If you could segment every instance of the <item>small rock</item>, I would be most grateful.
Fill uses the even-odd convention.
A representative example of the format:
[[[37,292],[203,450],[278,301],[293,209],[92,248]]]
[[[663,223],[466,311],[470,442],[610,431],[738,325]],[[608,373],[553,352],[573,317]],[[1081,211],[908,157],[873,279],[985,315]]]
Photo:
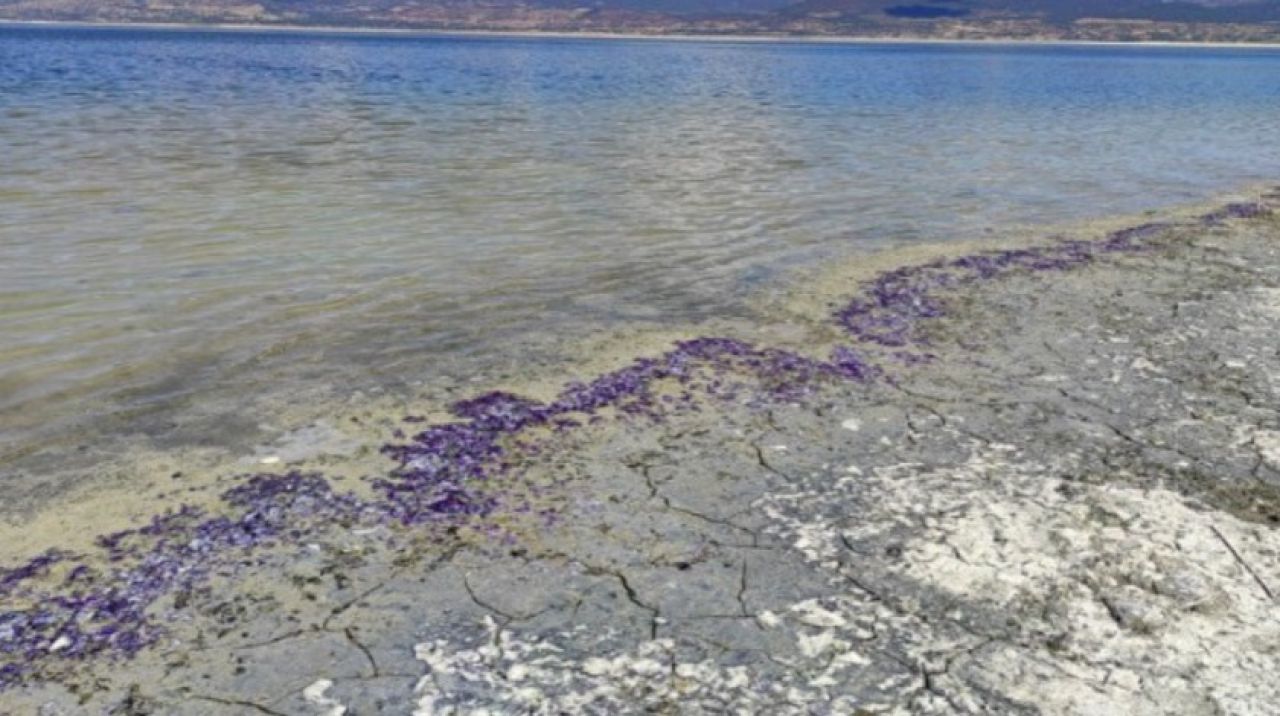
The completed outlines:
[[[1153,600],[1152,596],[1131,585],[1127,585],[1117,589],[1109,590],[1101,595],[1102,601],[1117,622],[1124,628],[1140,633],[1151,633],[1161,627],[1167,620],[1164,610]]]
[[[1220,611],[1229,606],[1230,599],[1228,595],[1214,584],[1205,576],[1189,568],[1185,568],[1166,575],[1156,583],[1155,587],[1161,594],[1166,595],[1177,601],[1179,606],[1184,609],[1206,612]]]
[[[835,640],[834,632],[827,630],[814,635],[810,635],[800,636],[798,640],[798,647],[801,653],[807,658],[814,658],[823,653],[832,647]]]
[[[638,659],[633,661],[628,665],[630,670],[635,674],[651,676],[665,672],[669,668],[658,661],[651,659]]]
[[[804,624],[816,627],[840,627],[845,625],[848,621],[836,611],[826,608],[817,602],[812,600],[792,606],[791,610],[797,613],[797,619]]]
[[[766,610],[759,613],[756,618],[761,627],[768,629],[774,628],[780,625],[782,621],[777,615],[772,612]]]

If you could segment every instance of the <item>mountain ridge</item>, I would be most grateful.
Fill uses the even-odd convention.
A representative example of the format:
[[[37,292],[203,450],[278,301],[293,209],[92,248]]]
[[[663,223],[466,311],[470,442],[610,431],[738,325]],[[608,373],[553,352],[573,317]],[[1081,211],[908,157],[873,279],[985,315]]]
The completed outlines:
[[[135,23],[145,22],[325,26],[403,29],[629,33],[651,35],[673,34],[819,36],[856,36],[891,38],[1267,42],[1280,41],[1280,0],[361,0],[35,0],[0,0],[0,20]]]

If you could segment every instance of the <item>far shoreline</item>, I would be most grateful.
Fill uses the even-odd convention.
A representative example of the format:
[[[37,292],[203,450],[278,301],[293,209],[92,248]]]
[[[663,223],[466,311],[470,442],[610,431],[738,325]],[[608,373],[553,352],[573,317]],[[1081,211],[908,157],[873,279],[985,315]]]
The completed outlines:
[[[578,39],[582,40],[714,43],[739,44],[892,45],[1027,46],[1053,46],[1280,50],[1280,42],[1157,41],[999,38],[974,39],[919,37],[885,37],[861,35],[794,35],[775,33],[741,34],[698,34],[547,30],[485,30],[237,23],[113,22],[45,20],[21,20],[0,18],[0,29],[46,28],[53,29],[110,30],[149,30],[167,32],[202,32],[238,34],[324,35],[338,37],[461,38]]]

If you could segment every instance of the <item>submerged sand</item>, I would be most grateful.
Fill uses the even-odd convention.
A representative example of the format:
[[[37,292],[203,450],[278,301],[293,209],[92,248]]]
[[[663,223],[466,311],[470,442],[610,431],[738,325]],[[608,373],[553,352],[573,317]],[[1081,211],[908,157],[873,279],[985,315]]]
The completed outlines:
[[[1100,254],[1070,268],[1002,271],[936,290],[945,311],[912,327],[911,351],[927,344],[929,359],[895,359],[903,345],[858,346],[885,373],[873,380],[830,380],[800,392],[696,401],[692,408],[545,435],[517,472],[497,479],[498,508],[431,524],[310,525],[301,539],[254,546],[204,581],[147,607],[164,635],[128,659],[57,657],[68,646],[52,639],[19,684],[0,694],[0,714],[133,714],[825,713],[1280,714],[1280,532],[1280,352],[1280,222],[1268,211],[1280,195],[1264,190],[1249,199],[1265,210],[1203,221],[1204,209],[1167,217],[1143,236],[1143,250]],[[317,469],[353,488],[388,469],[377,449],[408,413],[442,421],[446,415],[387,398],[297,432],[233,465],[156,456],[155,491],[213,509],[244,472]],[[860,286],[903,265],[938,261],[931,253],[832,269],[773,302],[772,323],[740,328],[760,343],[820,356],[843,335],[829,319]],[[122,489],[82,501],[79,511],[39,511],[25,529],[27,554],[59,542],[90,554],[94,535],[140,523],[154,495]],[[603,351],[583,373],[612,370],[665,342],[648,334]],[[562,381],[550,376],[538,384],[507,387],[547,400]]]

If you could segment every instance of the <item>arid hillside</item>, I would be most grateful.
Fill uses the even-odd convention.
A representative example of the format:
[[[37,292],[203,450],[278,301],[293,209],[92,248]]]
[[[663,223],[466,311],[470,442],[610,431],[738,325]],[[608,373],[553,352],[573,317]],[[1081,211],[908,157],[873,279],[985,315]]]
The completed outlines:
[[[109,22],[242,23],[504,31],[614,32],[653,34],[758,34],[986,39],[1068,39],[1142,41],[1165,40],[1260,42],[1280,40],[1280,0],[1207,0],[1172,2],[1145,0],[791,0],[600,0],[584,3],[571,0],[347,0],[57,0],[0,0],[0,18],[14,20]]]

